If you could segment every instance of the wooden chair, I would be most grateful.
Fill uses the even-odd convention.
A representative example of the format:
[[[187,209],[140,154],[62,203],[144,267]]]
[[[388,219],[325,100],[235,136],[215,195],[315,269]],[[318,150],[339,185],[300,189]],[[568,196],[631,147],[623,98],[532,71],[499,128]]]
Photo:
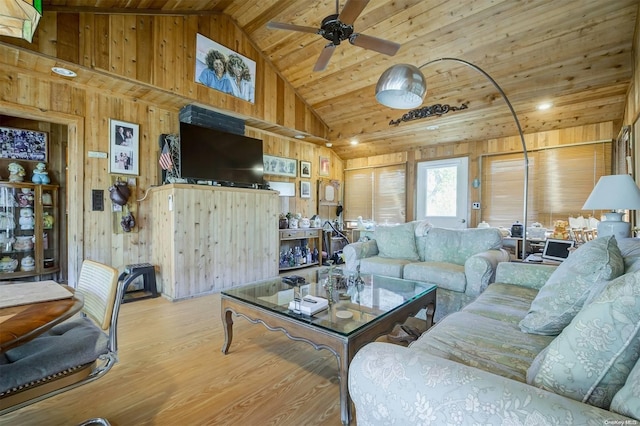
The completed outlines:
[[[123,297],[124,287],[118,279],[118,271],[112,267],[86,259],[82,266],[76,290],[84,296],[83,313],[60,324],[29,342],[5,352],[0,368],[0,416],[93,381],[103,376],[118,362],[117,351],[117,322],[119,310]],[[109,424],[105,419],[91,419],[92,424]]]

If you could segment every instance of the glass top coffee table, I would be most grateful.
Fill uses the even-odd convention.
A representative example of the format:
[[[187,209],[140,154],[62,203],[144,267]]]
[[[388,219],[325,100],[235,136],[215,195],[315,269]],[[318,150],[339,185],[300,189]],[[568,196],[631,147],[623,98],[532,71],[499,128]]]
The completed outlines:
[[[392,331],[395,325],[403,322],[409,317],[424,308],[428,310],[427,326],[432,325],[432,316],[436,306],[436,286],[420,282],[381,276],[362,274],[362,285],[334,290],[334,301],[328,308],[311,316],[301,314],[288,309],[292,300],[308,295],[329,298],[323,285],[327,278],[327,267],[309,272],[296,272],[306,280],[305,284],[294,286],[286,283],[279,277],[223,291],[221,295],[221,313],[225,331],[225,340],[222,350],[224,354],[228,353],[233,337],[233,315],[243,317],[253,323],[261,323],[273,331],[281,331],[290,339],[310,343],[316,350],[327,349],[336,356],[339,368],[341,415],[342,424],[348,425],[351,420],[351,404],[348,392],[348,367],[355,354],[362,346]]]

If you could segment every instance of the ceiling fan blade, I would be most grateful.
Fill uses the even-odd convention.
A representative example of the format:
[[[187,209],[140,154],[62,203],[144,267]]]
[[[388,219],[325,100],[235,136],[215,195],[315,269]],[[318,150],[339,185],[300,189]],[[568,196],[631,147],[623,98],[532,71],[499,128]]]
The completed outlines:
[[[391,56],[395,55],[401,46],[400,44],[386,40],[362,34],[353,34],[349,39],[350,43],[356,46],[375,51]]]
[[[334,44],[330,43],[331,44],[327,44],[321,53],[315,65],[313,70],[314,72],[321,71],[325,70],[329,62],[336,47]]]
[[[268,22],[266,27],[270,29],[280,29],[294,31],[310,33],[318,34],[320,30],[316,28],[309,27],[296,25],[292,24],[275,22]]]
[[[339,21],[347,25],[352,25],[368,4],[369,0],[348,0],[338,17]]]

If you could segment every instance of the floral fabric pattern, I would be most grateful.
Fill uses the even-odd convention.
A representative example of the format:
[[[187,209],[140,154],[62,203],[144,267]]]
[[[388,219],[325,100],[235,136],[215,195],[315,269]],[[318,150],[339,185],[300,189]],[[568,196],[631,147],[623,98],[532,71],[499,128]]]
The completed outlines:
[[[396,259],[404,259],[414,261],[420,260],[416,248],[414,231],[415,227],[414,222],[410,222],[404,224],[393,226],[377,226],[375,232],[375,239],[377,243],[380,257]]]
[[[621,275],[624,271],[624,262],[614,236],[596,238],[581,246],[561,264],[556,269],[542,288],[533,302],[530,311],[520,324],[522,331],[529,333],[548,335],[557,335],[567,326],[582,307],[590,292],[591,288],[601,282],[613,279]]]
[[[596,425],[615,424],[611,421],[625,422],[626,417],[484,371],[435,356],[431,354],[401,346],[381,343],[372,343],[362,348],[356,355],[349,370],[349,391],[357,412],[357,422],[359,426],[416,425],[569,425]]]
[[[534,385],[574,399],[604,408],[608,408],[614,396],[624,385],[631,370],[640,356],[640,272],[635,272],[618,278],[607,285],[600,295],[589,305],[584,307],[573,320],[540,356],[538,372],[532,371],[530,380]]]
[[[547,346],[553,338],[549,336],[529,335],[521,332],[517,324],[526,314],[528,308],[536,293],[535,290],[515,286],[493,283],[479,298],[459,312],[445,318],[411,344],[410,348],[426,352],[522,382],[526,379],[527,370],[539,352]]]
[[[610,409],[615,412],[628,416],[640,421],[640,362],[636,362],[635,366],[629,375],[625,384],[620,391],[617,392],[612,401]]]

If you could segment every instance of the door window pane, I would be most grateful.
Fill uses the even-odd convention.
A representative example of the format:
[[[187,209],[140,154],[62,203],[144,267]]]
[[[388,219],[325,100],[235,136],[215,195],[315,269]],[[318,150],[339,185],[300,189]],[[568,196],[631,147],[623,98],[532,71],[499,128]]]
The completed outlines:
[[[427,193],[426,200],[426,212],[427,216],[432,216],[455,217],[457,213],[457,167],[453,166],[447,167],[432,168],[427,170],[426,179],[427,177],[426,188]]]

